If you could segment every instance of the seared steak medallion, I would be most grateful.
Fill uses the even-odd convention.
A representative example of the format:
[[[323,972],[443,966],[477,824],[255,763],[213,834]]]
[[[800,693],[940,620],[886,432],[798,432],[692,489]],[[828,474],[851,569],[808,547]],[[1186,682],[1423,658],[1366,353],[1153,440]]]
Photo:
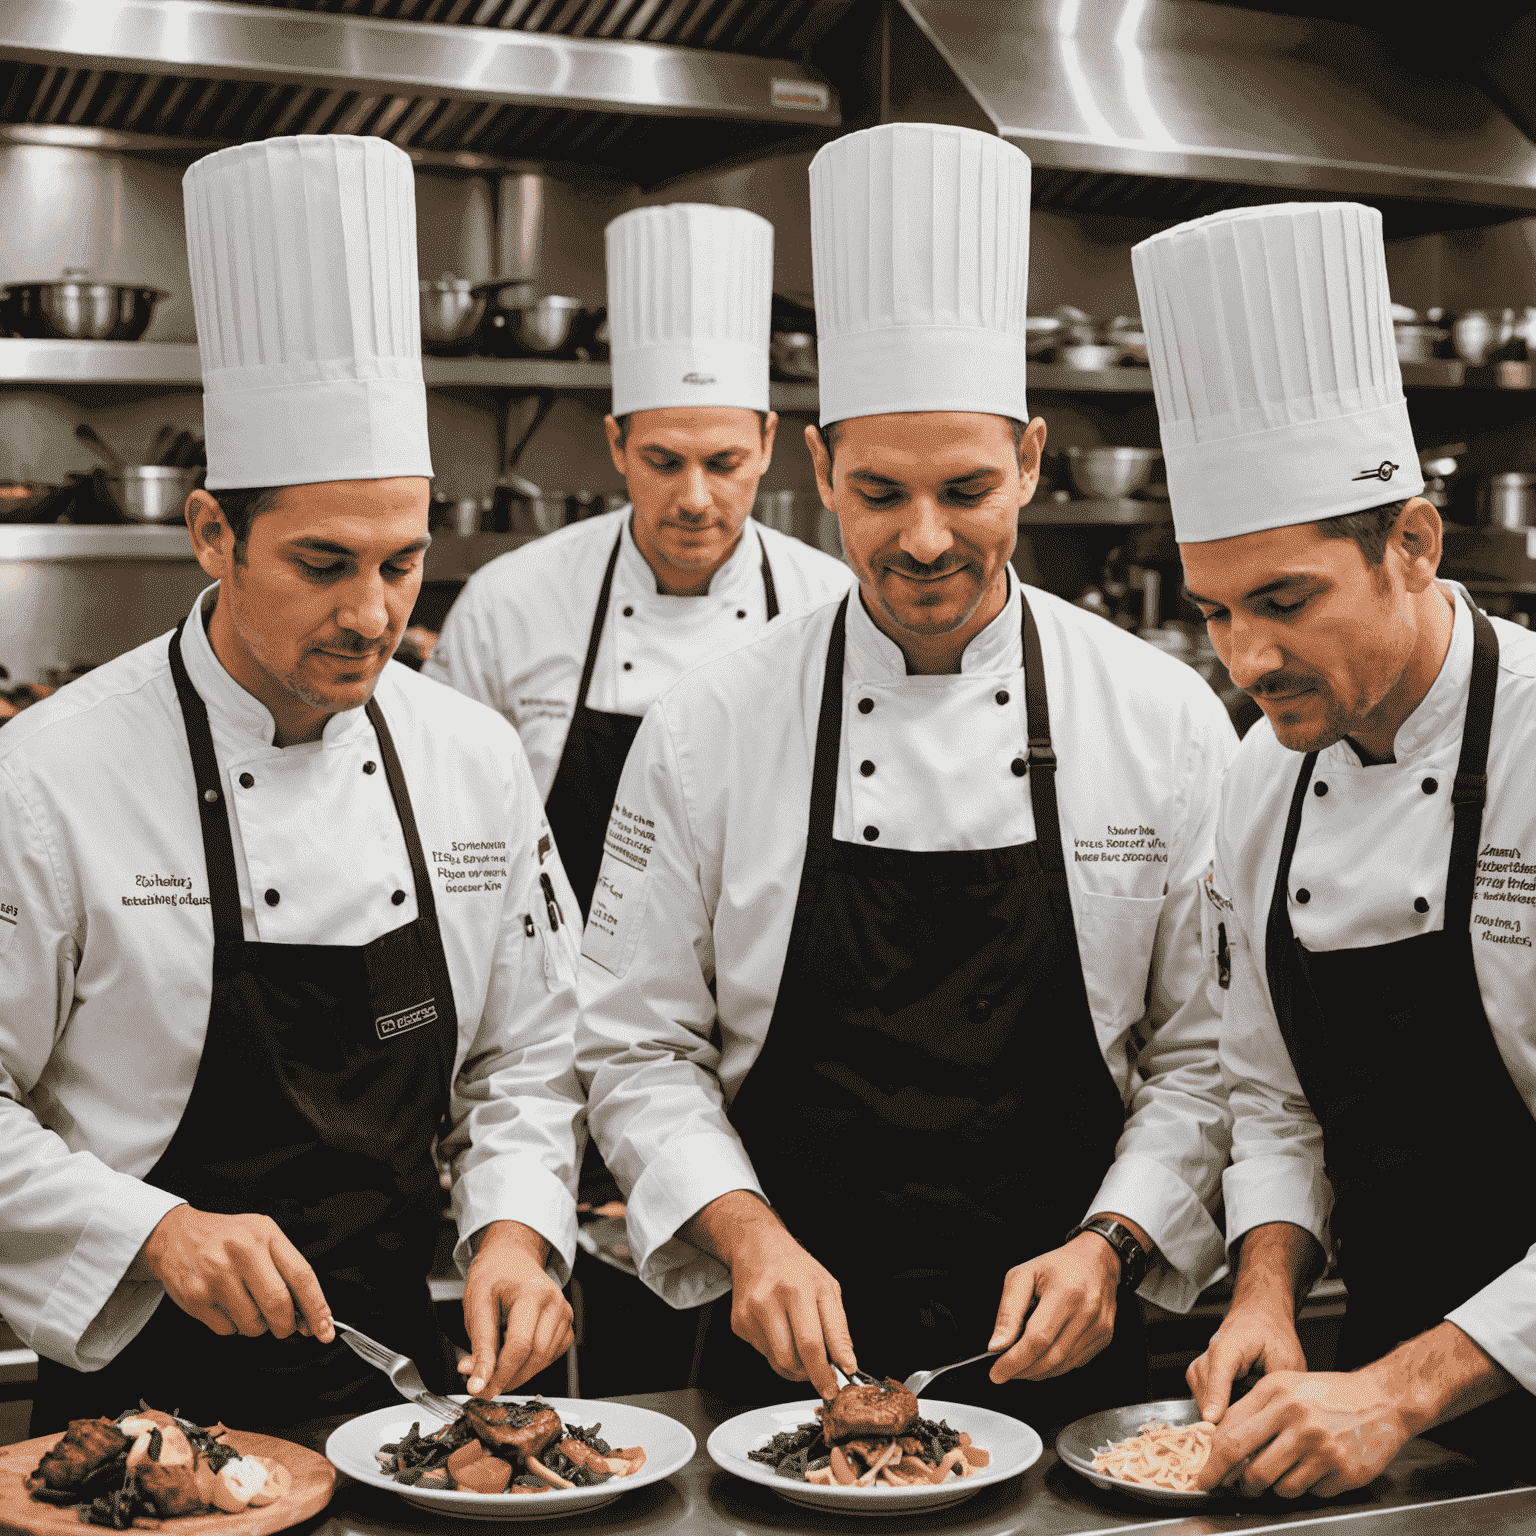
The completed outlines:
[[[844,1387],[821,1413],[823,1429],[828,1443],[835,1444],[866,1437],[896,1437],[904,1434],[918,1417],[918,1403],[914,1395],[895,1380],[888,1378],[883,1381],[855,1381]]]
[[[127,1449],[131,1442],[110,1419],[71,1420],[66,1433],[43,1456],[37,1468],[24,1480],[28,1491],[39,1489],[70,1490],[86,1482],[99,1470],[113,1461]]]
[[[533,1410],[516,1404],[500,1404],[472,1399],[464,1404],[465,1415],[476,1436],[484,1445],[518,1463],[529,1456],[536,1457],[565,1433],[555,1410],[545,1406]]]

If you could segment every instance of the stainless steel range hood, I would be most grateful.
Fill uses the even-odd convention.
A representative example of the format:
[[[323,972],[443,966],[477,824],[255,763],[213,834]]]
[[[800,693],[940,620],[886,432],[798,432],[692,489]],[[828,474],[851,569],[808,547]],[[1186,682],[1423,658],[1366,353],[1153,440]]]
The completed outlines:
[[[1026,151],[1037,168],[1037,203],[1182,218],[1221,207],[1299,197],[1355,197],[1398,213],[1398,232],[1492,221],[1536,212],[1536,147],[1481,91],[1464,80],[1427,74],[1377,31],[1328,20],[1300,19],[1191,0],[899,0],[987,124]]]

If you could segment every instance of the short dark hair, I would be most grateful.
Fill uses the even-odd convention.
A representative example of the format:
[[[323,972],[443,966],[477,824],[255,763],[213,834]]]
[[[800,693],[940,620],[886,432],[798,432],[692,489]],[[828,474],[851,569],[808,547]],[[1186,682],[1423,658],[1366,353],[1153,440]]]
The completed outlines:
[[[619,447],[626,447],[633,412],[618,415],[616,419],[619,429]],[[768,412],[761,410],[755,410],[760,426],[760,437],[765,438]]]
[[[835,460],[836,444],[843,425],[843,421],[833,421],[817,428],[828,454],[829,464]],[[1022,441],[1027,429],[1027,424],[1013,417],[1003,417],[1009,427],[1014,444],[1016,455],[1021,455]]]
[[[208,493],[216,502],[234,537],[233,557],[236,564],[244,564],[251,527],[256,516],[273,508],[287,486],[272,487],[232,488]]]
[[[1324,538],[1348,538],[1354,540],[1360,548],[1367,564],[1371,566],[1381,565],[1392,532],[1399,516],[1408,503],[1406,499],[1377,507],[1318,521],[1315,526]]]

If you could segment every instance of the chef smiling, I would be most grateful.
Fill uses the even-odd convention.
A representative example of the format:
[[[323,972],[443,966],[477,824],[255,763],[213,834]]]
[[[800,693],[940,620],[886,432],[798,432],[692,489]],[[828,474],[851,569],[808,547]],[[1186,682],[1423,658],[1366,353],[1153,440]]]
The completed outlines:
[[[759,480],[769,467],[778,418],[769,410],[768,348],[772,293],[773,231],[770,222],[744,210],[691,203],[631,210],[605,230],[614,400],[605,426],[613,462],[628,484],[632,505],[550,535],[490,563],[472,577],[453,606],[426,671],[504,713],[521,735],[584,918],[602,857],[604,835],[624,760],[648,705],[692,666],[757,636],[775,617],[843,593],[853,578],[845,565],[807,544],[749,520]]]
[[[1185,577],[1223,661],[1268,716],[1247,735],[1225,785],[1210,898],[1229,984],[1220,1053],[1235,1115],[1233,1164],[1224,1178],[1229,1240],[1240,1261],[1231,1311],[1189,1378],[1207,1419],[1219,1422],[1203,1484],[1230,1476],[1246,1492],[1331,1494],[1368,1483],[1411,1436],[1427,1431],[1507,1473],[1529,1460],[1536,1390],[1536,1220],[1528,1173],[1536,1163],[1536,1016],[1531,941],[1536,895],[1536,803],[1528,789],[1536,699],[1536,636],[1480,612],[1460,586],[1436,580],[1442,523],[1422,488],[1393,341],[1380,214],[1355,204],[1265,206],[1212,216],[1158,235],[1134,251]],[[1334,1239],[1349,1298],[1336,1371],[1307,1374],[1294,1315]],[[1256,1388],[1229,1407],[1231,1381],[1250,1367],[1266,1373]]]
[[[1009,570],[1019,507],[1033,493],[1045,431],[1023,398],[1029,161],[1000,139],[966,129],[903,123],[851,134],[823,148],[810,168],[823,426],[806,437],[860,587],[688,676],[652,707],[626,764],[583,948],[579,1058],[594,1136],[628,1196],[628,1232],[643,1278],[678,1307],[733,1291],[730,1325],[705,1344],[705,1385],[739,1403],[837,1390],[831,1362],[902,1375],[993,1346],[1003,1358],[946,1379],[947,1396],[997,1403],[1042,1423],[1145,1394],[1138,1308],[1117,1303],[1118,1286],[1185,1309],[1222,1263],[1212,1205],[1229,1140],[1215,1056],[1218,990],[1203,978],[1199,880],[1209,856],[1219,778],[1235,741],[1223,710],[1197,675],[1096,617],[1018,584]]]
[[[410,1355],[441,1388],[445,1362],[426,1284],[439,1221],[438,1153],[451,1169],[471,1354],[459,1367],[483,1395],[527,1378],[568,1346],[571,1313],[559,1290],[574,1248],[573,1186],[581,1110],[573,1069],[574,907],[515,734],[492,712],[390,662],[419,586],[431,474],[419,358],[412,170],[407,156],[378,138],[275,138],[197,161],[183,183],[205,391],[209,481],[186,506],[194,551],[214,584],[176,630],[104,666],[6,728],[0,747],[0,966],[0,1309],[40,1359],[33,1433],[144,1399],[201,1420],[278,1424],[395,1401],[391,1386],[336,1338],[343,1321]]]

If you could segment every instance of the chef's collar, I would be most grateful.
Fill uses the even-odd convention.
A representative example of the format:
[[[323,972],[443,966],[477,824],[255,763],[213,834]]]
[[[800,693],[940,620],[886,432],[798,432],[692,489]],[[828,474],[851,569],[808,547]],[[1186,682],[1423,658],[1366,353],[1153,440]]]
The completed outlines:
[[[693,595],[719,600],[734,599],[754,586],[761,592],[760,570],[763,551],[756,521],[749,517],[735,548],[726,563],[713,573],[707,593]],[[619,585],[629,595],[666,601],[687,601],[687,597],[660,591],[655,575],[636,543],[633,532],[633,507],[624,508],[622,547],[618,569]]]
[[[191,683],[209,711],[210,718],[217,717],[221,725],[234,732],[251,737],[254,743],[275,749],[276,724],[267,708],[231,676],[215,653],[206,628],[217,599],[219,583],[215,583],[200,593],[182,631],[182,654]],[[323,730],[322,743],[330,745],[362,727],[366,718],[362,706],[330,715]]]
[[[1460,734],[1464,723],[1473,656],[1473,636],[1468,594],[1459,583],[1444,580],[1438,584],[1453,598],[1453,629],[1446,658],[1424,698],[1398,730],[1392,752],[1398,765],[1431,755]],[[1358,754],[1344,741],[1329,750],[1347,755],[1343,760],[1358,763]]]
[[[961,674],[1001,675],[1016,672],[1022,665],[1021,614],[1018,585],[1010,567],[1004,567],[1009,591],[1000,613],[967,644],[961,658]],[[853,676],[865,681],[908,677],[905,657],[899,646],[875,624],[864,604],[861,591],[855,587],[849,603],[846,630],[847,667]],[[928,675],[913,675],[912,682],[938,681],[947,673],[935,678]]]

